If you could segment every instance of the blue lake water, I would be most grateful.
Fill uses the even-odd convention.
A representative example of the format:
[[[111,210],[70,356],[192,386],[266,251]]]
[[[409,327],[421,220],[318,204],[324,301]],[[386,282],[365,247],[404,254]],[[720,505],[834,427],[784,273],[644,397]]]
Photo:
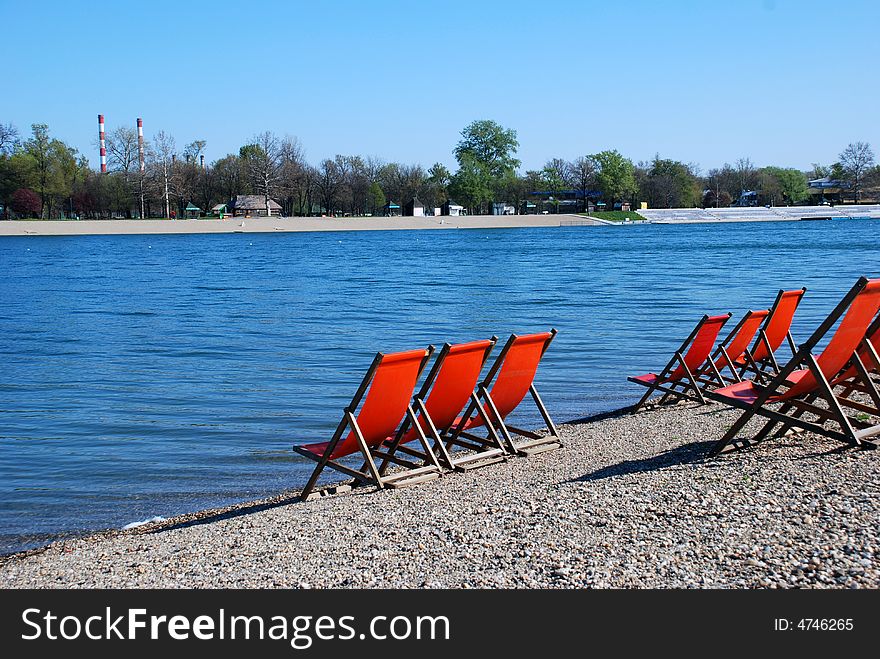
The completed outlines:
[[[560,332],[539,370],[538,384],[550,412],[559,422],[633,403],[641,393],[625,376],[659,368],[702,314],[768,307],[779,288],[809,287],[793,331],[802,340],[860,275],[880,276],[880,221],[838,220],[826,222],[454,231],[1,238],[0,256],[0,553],[42,544],[61,534],[93,530],[261,497],[303,484],[311,466],[289,450],[290,444],[327,439],[375,353],[556,328]],[[536,411],[525,405],[515,425],[542,426]]]

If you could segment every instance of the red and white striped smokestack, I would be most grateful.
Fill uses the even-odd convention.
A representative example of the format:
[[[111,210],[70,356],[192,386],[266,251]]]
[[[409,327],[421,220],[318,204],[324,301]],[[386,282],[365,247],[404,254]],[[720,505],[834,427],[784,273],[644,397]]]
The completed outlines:
[[[99,133],[100,155],[100,169],[101,173],[107,173],[107,170],[105,135],[105,129],[104,116],[100,113],[98,116]]]
[[[138,144],[139,161],[140,171],[143,174],[145,170],[145,153],[144,146],[143,125],[143,121],[141,118],[137,118]]]

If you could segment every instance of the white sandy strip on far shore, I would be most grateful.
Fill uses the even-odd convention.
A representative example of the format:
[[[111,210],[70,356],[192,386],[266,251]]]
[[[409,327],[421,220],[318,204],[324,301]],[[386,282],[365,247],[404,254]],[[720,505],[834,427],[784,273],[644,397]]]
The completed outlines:
[[[40,235],[45,236],[78,235],[135,234],[247,233],[421,229],[492,229],[530,227],[556,227],[570,225],[599,225],[607,223],[580,216],[559,214],[561,215],[532,215],[440,217],[378,217],[332,218],[317,217],[295,218],[267,217],[185,220],[120,220],[0,221],[0,236]]]

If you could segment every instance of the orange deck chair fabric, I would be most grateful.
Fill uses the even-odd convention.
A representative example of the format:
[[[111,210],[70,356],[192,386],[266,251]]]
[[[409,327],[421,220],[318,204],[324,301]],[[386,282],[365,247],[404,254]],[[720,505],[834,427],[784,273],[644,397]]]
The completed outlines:
[[[707,361],[697,372],[700,383],[706,386],[722,386],[727,382],[741,381],[737,366],[748,358],[748,350],[759,330],[769,314],[770,310],[761,310],[755,311],[749,310],[716,349],[712,355],[714,369]],[[724,374],[726,370],[730,371],[731,377],[727,378]]]
[[[830,381],[850,363],[865,338],[869,326],[880,308],[880,279],[871,280],[862,277],[782,370],[765,386],[746,380],[707,393],[713,399],[745,410],[738,420],[712,448],[710,455],[763,440],[777,425],[783,424],[783,432],[792,427],[797,427],[840,439],[853,444],[862,444],[862,439],[880,432],[880,426],[856,429],[861,423],[845,414],[832,391]],[[736,441],[737,434],[755,414],[770,418],[758,434],[749,440]],[[839,320],[838,326],[828,344],[817,358],[812,355],[813,350]],[[824,397],[828,410],[816,406],[804,398],[808,397]],[[839,429],[835,431],[822,426],[828,420],[835,422]],[[804,420],[805,413],[819,417],[819,421]],[[784,403],[778,411],[767,406],[775,403]]]
[[[754,371],[756,366],[761,373],[771,366],[775,373],[779,369],[774,355],[787,338],[792,354],[797,350],[791,335],[791,327],[795,313],[806,292],[807,288],[787,290],[781,290],[772,306],[765,325],[761,330],[751,351],[751,360],[739,362],[741,369],[740,375],[747,371]]]
[[[433,440],[440,459],[450,469],[459,468],[466,464],[474,465],[478,460],[485,464],[502,460],[504,449],[496,435],[494,441],[496,445],[464,458],[454,459],[446,447],[443,440],[450,435],[466,406],[477,400],[475,391],[482,369],[497,340],[493,338],[454,345],[447,344],[443,346],[419,393],[415,397],[416,412],[424,433]],[[390,453],[400,450],[416,457],[424,457],[419,451],[403,446],[419,438],[418,432],[413,425],[405,421],[398,436],[391,441]],[[387,463],[380,468],[381,473]]]
[[[486,377],[478,388],[478,397],[482,402],[482,413],[478,412],[477,402],[472,402],[462,419],[458,420],[452,440],[453,444],[463,437],[479,442],[495,442],[486,438],[480,438],[468,431],[485,426],[491,439],[494,431],[500,432],[509,450],[514,453],[524,454],[561,447],[556,428],[534,384],[537,370],[542,358],[558,331],[554,329],[549,332],[518,336],[511,335]],[[545,436],[529,431],[513,427],[505,423],[506,417],[519,406],[527,394],[531,395],[547,426],[549,434]],[[510,431],[531,440],[524,443],[515,444]]]
[[[696,374],[709,358],[719,333],[732,315],[729,313],[715,316],[703,316],[666,366],[660,373],[650,373],[626,378],[631,382],[648,387],[648,390],[632,410],[633,414],[639,410],[656,390],[665,393],[659,402],[664,403],[669,398],[684,398],[705,404]]]
[[[410,403],[417,380],[433,350],[429,348],[390,354],[378,353],[352,401],[344,411],[342,420],[330,441],[294,446],[295,452],[319,462],[301,495],[303,499],[308,497],[324,467],[329,466],[362,482],[372,482],[381,488],[394,485],[407,476],[415,476],[412,470],[388,477],[381,477],[373,459],[389,435],[393,437],[405,416],[414,417]],[[358,453],[362,454],[368,471],[354,469],[338,463],[336,459]],[[425,471],[440,471],[435,458]],[[432,457],[433,453],[425,441],[426,454]],[[350,428],[348,434],[344,435],[346,428]],[[356,410],[363,397],[363,404]]]

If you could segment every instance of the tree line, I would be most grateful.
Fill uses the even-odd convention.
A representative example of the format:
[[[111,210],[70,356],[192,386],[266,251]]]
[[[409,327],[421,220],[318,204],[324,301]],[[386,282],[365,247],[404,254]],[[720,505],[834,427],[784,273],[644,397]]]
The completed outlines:
[[[880,170],[870,146],[863,142],[849,144],[831,165],[814,164],[810,171],[770,166],[758,167],[747,157],[702,174],[698,165],[655,156],[651,161],[635,163],[613,149],[568,160],[552,158],[539,170],[519,171],[517,132],[489,120],[477,120],[465,127],[453,151],[458,167],[454,173],[439,161],[426,170],[419,164],[390,163],[373,156],[338,155],[311,165],[298,138],[261,132],[235,152],[204,165],[205,140],[194,140],[179,147],[174,137],[161,130],[145,143],[145,167],[140,167],[138,137],[135,128],[119,127],[107,134],[108,173],[102,174],[90,168],[86,156],[51,134],[47,124],[32,124],[30,135],[22,136],[14,125],[0,123],[0,200],[4,218],[87,218],[182,217],[190,202],[206,211],[239,195],[257,195],[278,202],[286,216],[332,215],[357,216],[381,214],[389,202],[403,203],[415,197],[430,209],[454,200],[474,214],[491,212],[491,203],[504,202],[522,213],[531,199],[558,211],[563,199],[575,199],[580,211],[593,201],[611,209],[620,203],[645,201],[650,208],[729,206],[740,201],[743,191],[754,191],[753,203],[776,205],[801,203],[808,198],[808,179],[827,177],[843,182],[849,199],[859,201],[880,184]]]

